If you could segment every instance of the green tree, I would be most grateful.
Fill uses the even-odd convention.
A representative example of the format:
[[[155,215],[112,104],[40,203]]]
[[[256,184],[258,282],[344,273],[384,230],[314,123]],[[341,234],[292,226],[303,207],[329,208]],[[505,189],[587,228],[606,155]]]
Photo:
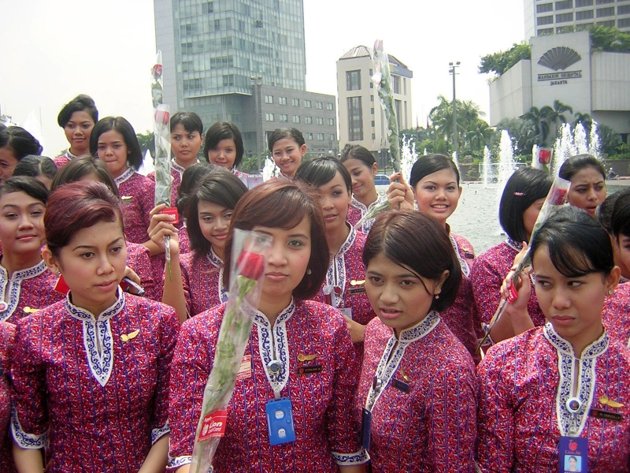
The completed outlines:
[[[508,50],[490,54],[482,57],[480,65],[478,69],[480,73],[493,73],[500,76],[520,61],[526,59],[531,59],[531,46],[527,43],[523,42],[521,43],[515,44]]]
[[[137,133],[136,136],[139,142],[142,151],[143,157],[148,149],[150,154],[153,159],[155,158],[155,148],[154,133],[151,131],[146,131],[143,133]]]
[[[630,34],[621,31],[613,27],[597,26],[593,26],[590,30],[590,35],[592,48],[596,50],[614,52],[630,52]]]
[[[540,109],[534,106],[533,105],[528,112],[520,116],[521,119],[529,123],[534,131],[534,143],[540,146],[544,146],[547,141],[547,138],[549,134],[549,122],[547,118],[547,113],[552,108],[547,106]]]

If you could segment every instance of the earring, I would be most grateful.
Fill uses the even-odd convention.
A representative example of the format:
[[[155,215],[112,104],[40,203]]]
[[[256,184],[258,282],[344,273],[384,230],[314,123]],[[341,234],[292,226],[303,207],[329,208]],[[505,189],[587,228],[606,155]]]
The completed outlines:
[[[306,272],[306,274],[310,276],[312,273],[312,271],[309,267]]]
[[[435,294],[434,298],[435,300],[439,300],[440,296],[439,294]]]
[[[614,294],[614,290],[613,289],[609,289],[608,291],[608,295],[612,295]]]

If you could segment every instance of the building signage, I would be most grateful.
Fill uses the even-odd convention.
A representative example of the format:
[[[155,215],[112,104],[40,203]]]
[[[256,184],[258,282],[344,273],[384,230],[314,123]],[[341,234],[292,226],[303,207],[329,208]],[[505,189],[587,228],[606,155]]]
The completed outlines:
[[[567,47],[562,46],[552,48],[545,52],[538,61],[538,64],[556,72],[542,73],[538,74],[537,78],[539,82],[549,81],[551,85],[558,85],[567,84],[569,79],[578,79],[582,78],[582,70],[566,70],[581,60],[581,56],[574,50]]]

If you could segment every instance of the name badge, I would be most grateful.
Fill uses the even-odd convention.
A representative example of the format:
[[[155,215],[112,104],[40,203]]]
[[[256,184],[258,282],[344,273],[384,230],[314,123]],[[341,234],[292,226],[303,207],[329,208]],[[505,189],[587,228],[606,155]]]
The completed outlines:
[[[281,398],[268,401],[265,408],[267,420],[270,445],[274,446],[292,442],[296,440],[293,421],[292,410],[292,404],[289,398]]]
[[[363,407],[362,412],[362,424],[361,435],[362,445],[365,450],[369,450],[371,437],[371,412]]]
[[[559,457],[558,466],[558,473],[564,473],[573,472],[588,473],[588,442],[586,438],[576,437],[570,437],[562,436],[559,441],[558,452]]]
[[[303,375],[312,374],[322,372],[323,368],[321,364],[316,364],[312,365],[308,365],[300,366],[298,369],[298,374]]]
[[[392,386],[402,392],[407,393],[409,392],[409,384],[403,381],[398,379],[394,379],[392,383]]]
[[[342,314],[350,319],[352,319],[352,308],[340,307],[339,309],[342,313]]]
[[[591,408],[589,411],[589,416],[601,419],[619,422],[623,420],[623,416],[621,414],[604,410],[597,409]]]

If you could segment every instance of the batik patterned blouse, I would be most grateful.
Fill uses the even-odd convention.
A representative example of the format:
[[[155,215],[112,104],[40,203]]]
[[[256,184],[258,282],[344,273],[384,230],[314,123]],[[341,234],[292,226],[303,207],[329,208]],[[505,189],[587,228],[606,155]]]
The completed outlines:
[[[125,235],[128,241],[136,243],[143,243],[149,240],[148,231],[150,220],[150,212],[154,206],[154,200],[155,184],[149,178],[138,173],[129,167],[125,172],[115,179],[120,195],[123,215]]]
[[[366,235],[351,228],[347,238],[338,251],[331,259],[324,284],[314,299],[337,308],[357,322],[363,325],[367,324],[375,316],[366,294],[364,284],[366,270],[362,260],[362,255],[366,239]]]
[[[519,245],[512,241],[508,240],[491,248],[476,258],[472,267],[470,276],[475,303],[481,322],[488,324],[497,309],[501,299],[500,290],[503,281],[509,272],[515,258],[520,250]],[[535,326],[541,326],[545,324],[545,318],[539,306],[535,292],[534,284],[528,301],[527,308],[530,317]]]
[[[561,434],[588,438],[588,459],[590,471],[594,473],[627,472],[630,459],[630,384],[627,379],[630,368],[630,353],[627,348],[610,339],[606,333],[585,348],[580,358],[576,358],[571,345],[557,334],[550,323],[542,327],[534,328],[491,347],[478,368],[480,384],[480,397],[478,415],[478,463],[482,472],[558,472],[558,444]],[[609,412],[622,419],[616,420],[588,414],[593,410]],[[568,400],[574,397],[579,399],[577,412],[573,414],[569,411]],[[619,404],[610,405],[609,400]]]
[[[369,323],[366,331],[363,363],[354,415],[360,423],[363,407],[371,412],[371,442],[369,450],[373,472],[446,472],[461,473],[474,471],[474,449],[476,434],[476,401],[477,385],[473,362],[470,354],[442,321],[436,312],[431,312],[419,323],[395,336],[392,330],[377,319]]]
[[[138,471],[153,444],[169,431],[167,421],[170,364],[179,326],[174,310],[163,304],[127,294],[119,290],[116,302],[97,317],[71,303],[71,294],[64,300],[19,321],[17,325],[14,359],[20,361],[12,364],[12,374],[16,393],[12,429],[13,438],[22,448],[39,449],[48,444],[46,473],[81,471],[89,464],[90,471],[125,472]]]
[[[77,157],[77,156],[73,155],[69,150],[66,150],[63,154],[54,158],[53,159],[54,164],[56,165],[57,169],[60,169],[71,162],[71,161]]]
[[[46,266],[43,260],[32,267],[14,272],[9,279],[6,269],[0,265],[0,294],[5,294],[0,304],[0,321],[15,323],[20,319],[63,298],[63,294],[57,293],[54,289],[57,278]]]
[[[189,253],[181,256],[180,263],[182,275],[182,280],[187,309],[190,316],[196,315],[215,306],[227,301],[227,292],[223,287],[223,261],[211,250],[209,254],[205,257],[195,257],[194,253]]]
[[[151,256],[149,250],[143,245],[130,242],[127,242],[127,264],[141,279],[140,283],[145,290],[145,297],[156,301],[160,301],[162,297],[162,283],[161,274],[159,278],[155,275]]]
[[[322,473],[338,471],[337,464],[351,465],[368,461],[358,442],[358,432],[352,420],[352,404],[358,376],[355,354],[344,320],[336,309],[311,301],[297,301],[280,313],[272,327],[261,312],[254,313],[254,323],[241,367],[246,366],[237,378],[233,396],[229,403],[225,436],[221,439],[214,460],[215,473],[256,472],[260,473],[317,471]],[[169,416],[171,430],[169,460],[169,467],[174,470],[190,462],[197,424],[200,416],[204,388],[212,366],[214,351],[225,308],[221,305],[186,321],[182,326],[172,366],[172,386]],[[296,442],[270,446],[265,409],[266,403],[274,398],[274,391],[291,400]],[[281,364],[276,375],[266,368],[273,358]]]
[[[377,200],[368,206],[365,205],[353,197],[352,198],[347,220],[354,227],[367,212],[382,203],[387,201],[387,196],[379,194]],[[356,228],[367,235],[375,220],[375,218],[365,219],[360,228]],[[357,209],[360,212],[356,212]]]
[[[0,322],[0,471],[4,473],[11,473],[15,471],[11,451],[11,443],[9,435],[9,426],[11,406],[11,396],[9,376],[10,376],[10,355],[14,342],[15,325],[4,322]]]
[[[618,285],[614,293],[606,299],[602,315],[602,319],[610,338],[618,341],[624,345],[630,348],[630,282],[626,282]]]

